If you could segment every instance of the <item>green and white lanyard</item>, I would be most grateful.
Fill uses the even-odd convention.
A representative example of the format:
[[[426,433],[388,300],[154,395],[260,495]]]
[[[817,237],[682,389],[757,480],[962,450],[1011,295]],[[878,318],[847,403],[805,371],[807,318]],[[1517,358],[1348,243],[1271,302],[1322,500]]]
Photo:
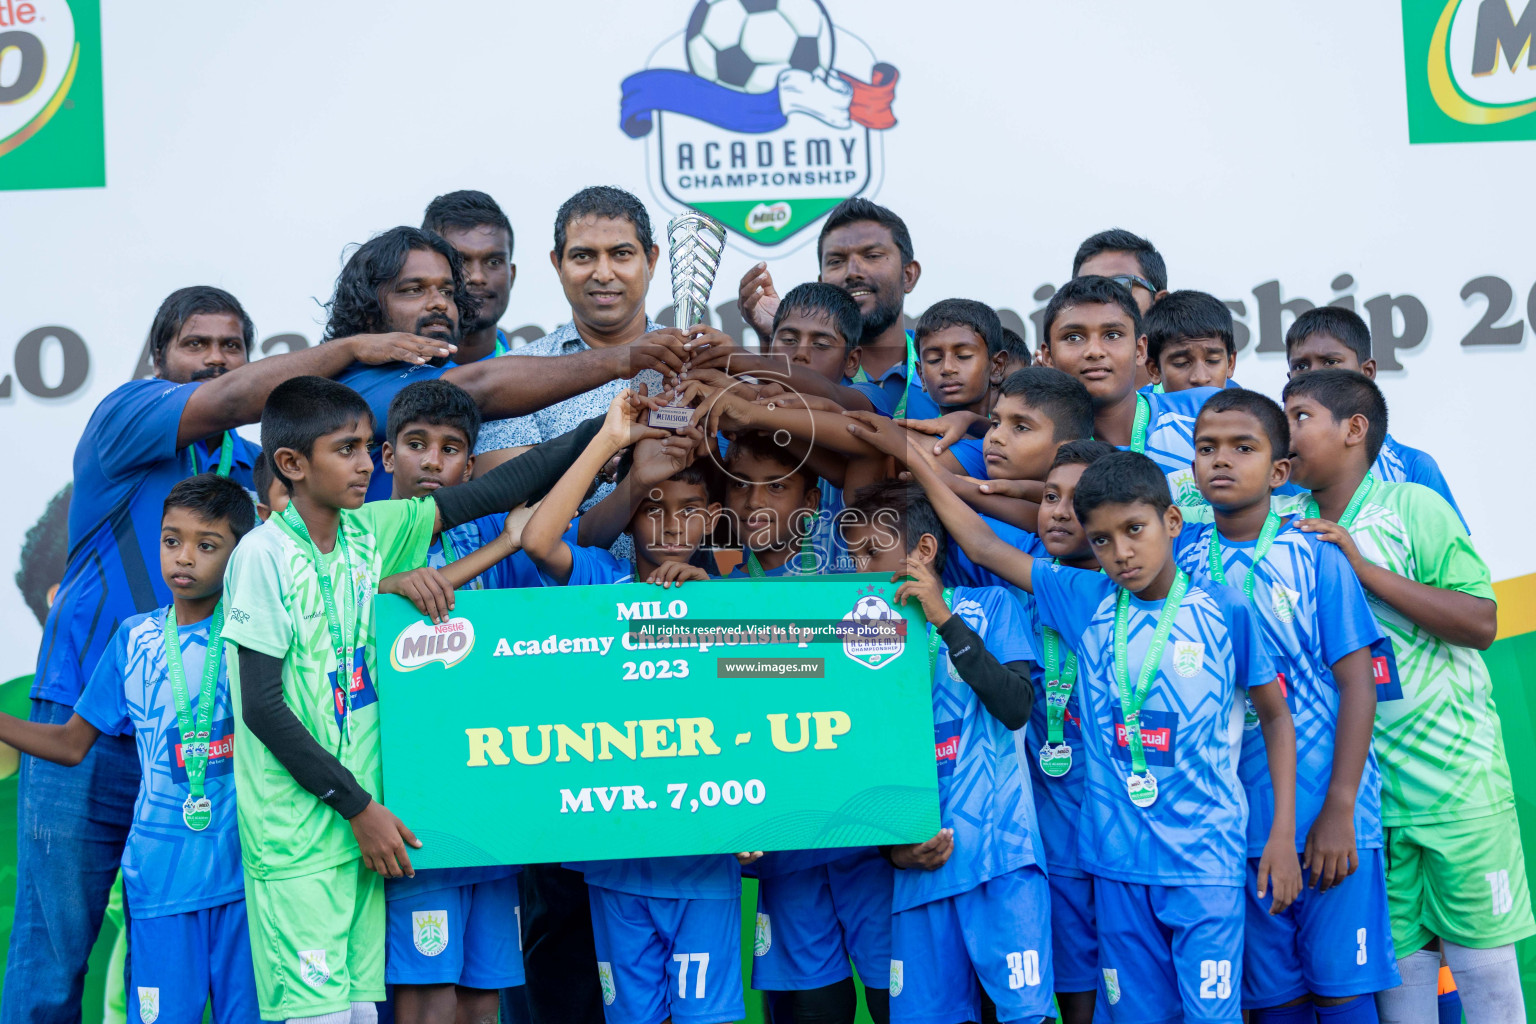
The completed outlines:
[[[1248,600],[1252,603],[1256,582],[1256,567],[1270,549],[1280,530],[1282,519],[1277,513],[1270,511],[1267,515],[1255,545],[1251,564],[1244,579],[1243,590]],[[1213,525],[1208,548],[1209,573],[1217,584],[1226,585],[1219,532]]]
[[[808,532],[801,539],[800,559],[801,565],[800,575],[815,575],[818,561]],[[756,552],[747,547],[744,563],[748,574],[751,578],[758,579],[766,578],[767,574],[761,565]]]
[[[893,418],[898,419],[905,418],[909,391],[918,377],[918,364],[916,346],[913,332],[907,331],[905,335],[907,346],[907,375],[901,396],[896,405]]]
[[[1138,392],[1136,396],[1136,407],[1134,417],[1130,450],[1139,453],[1145,454],[1147,430],[1150,420],[1151,411],[1148,399]]]
[[[230,473],[232,464],[234,441],[232,432],[224,431],[220,447],[217,467],[214,471],[218,477],[228,477]],[[195,441],[188,446],[195,475],[208,471],[202,464],[199,447],[199,442]]]
[[[1140,714],[1161,660],[1163,650],[1188,586],[1188,575],[1179,569],[1162,607],[1152,640],[1143,660],[1135,690],[1131,689],[1128,662],[1129,591],[1121,588],[1116,603],[1113,639],[1113,657],[1127,742],[1132,762],[1132,772],[1127,778],[1127,788],[1132,803],[1143,809],[1151,806],[1158,797],[1158,783],[1147,765],[1140,725]]]
[[[346,589],[350,595],[353,613],[350,634],[345,628],[345,600],[339,611],[329,573],[325,571],[320,554],[302,518],[291,503],[282,513],[283,520],[297,536],[308,544],[311,561],[317,576],[337,666],[335,686],[342,696],[338,703],[342,711],[342,734],[344,741],[350,742],[350,717],[352,706],[353,661],[360,646],[361,604],[355,589],[351,559],[342,524],[338,523],[336,542],[345,570]]]
[[[1374,473],[1368,472],[1352,496],[1343,514],[1336,524],[1347,530],[1351,527],[1354,520],[1374,489],[1375,483]],[[1320,510],[1316,499],[1309,494],[1305,506],[1305,518],[1320,518]]]
[[[183,804],[182,817],[188,828],[198,832],[205,830],[211,822],[211,802],[205,794],[205,779],[210,754],[211,724],[222,657],[221,639],[223,622],[222,600],[212,613],[196,713],[191,711],[174,606],[167,608],[163,628],[167,667],[171,684],[181,742],[182,759],[189,785],[189,794]]]
[[[491,355],[492,358],[506,355],[509,351],[503,331],[499,327],[497,331],[495,347]]]
[[[929,622],[928,651],[930,666],[930,678],[936,673],[939,649],[943,645],[943,641],[937,629]],[[953,601],[954,587],[943,588],[942,598],[947,609],[953,611]]]
[[[1064,725],[1067,707],[1077,681],[1079,665],[1076,653],[1069,650],[1064,665],[1061,659],[1060,633],[1048,626],[1042,626],[1043,665],[1046,684],[1046,707],[1047,737],[1038,754],[1038,762],[1042,772],[1051,777],[1059,777],[1067,774],[1072,765],[1072,752],[1064,737]]]

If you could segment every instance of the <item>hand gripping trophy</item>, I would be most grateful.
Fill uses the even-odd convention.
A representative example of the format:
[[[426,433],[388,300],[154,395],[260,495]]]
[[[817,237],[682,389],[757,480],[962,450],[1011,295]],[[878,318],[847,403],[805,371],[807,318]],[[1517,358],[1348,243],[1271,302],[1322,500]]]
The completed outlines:
[[[695,211],[687,211],[671,220],[668,226],[669,251],[674,301],[674,324],[683,329],[705,322],[707,303],[724,251],[727,228],[713,218]],[[680,430],[691,422],[692,410],[686,406],[671,405],[652,411],[649,416],[650,426]]]

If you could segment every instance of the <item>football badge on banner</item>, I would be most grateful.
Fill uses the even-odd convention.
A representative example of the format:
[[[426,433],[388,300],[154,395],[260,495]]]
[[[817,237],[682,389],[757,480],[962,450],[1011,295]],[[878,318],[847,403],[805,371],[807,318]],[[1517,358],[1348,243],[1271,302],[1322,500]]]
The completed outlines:
[[[832,21],[820,0],[696,0],[684,28],[653,50],[645,69],[623,79],[620,124],[627,136],[647,140],[649,178],[657,199],[671,208],[692,207],[731,228],[730,242],[753,255],[764,255],[819,221],[836,204],[849,197],[877,192],[883,173],[882,133],[897,124],[893,108],[898,72],[891,64],[879,62],[863,41]]]

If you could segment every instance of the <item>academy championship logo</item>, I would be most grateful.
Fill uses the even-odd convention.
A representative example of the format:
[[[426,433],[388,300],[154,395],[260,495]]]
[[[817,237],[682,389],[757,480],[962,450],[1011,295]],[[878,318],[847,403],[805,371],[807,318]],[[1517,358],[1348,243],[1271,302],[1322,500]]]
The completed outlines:
[[[632,138],[647,140],[649,177],[657,198],[669,207],[693,207],[731,228],[730,242],[759,256],[817,222],[842,199],[877,190],[883,175],[883,132],[897,124],[892,108],[898,71],[877,59],[862,40],[834,24],[820,0],[696,0],[685,27],[653,50],[645,68],[622,81],[621,129]]]
[[[1409,96],[1410,141],[1415,142],[1524,140],[1536,138],[1536,0],[1403,0],[1405,55]]]
[[[441,624],[422,620],[415,621],[399,634],[390,649],[391,664],[398,671],[410,671],[421,668],[433,662],[440,662],[446,668],[451,668],[467,657],[474,645],[474,626],[467,618],[455,617]]]
[[[859,596],[853,609],[843,616],[842,642],[845,655],[868,668],[879,669],[894,660],[903,651],[906,622],[899,612],[892,608],[883,595],[883,587],[871,586],[857,590]]]

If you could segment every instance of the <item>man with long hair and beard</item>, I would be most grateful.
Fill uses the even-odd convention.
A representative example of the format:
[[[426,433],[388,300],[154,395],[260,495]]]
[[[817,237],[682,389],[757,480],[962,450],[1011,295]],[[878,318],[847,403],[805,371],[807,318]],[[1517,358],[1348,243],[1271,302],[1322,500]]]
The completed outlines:
[[[46,620],[32,691],[32,722],[64,723],[120,622],[169,603],[171,593],[158,570],[162,507],[173,485],[199,472],[218,472],[249,489],[256,448],[235,433],[236,426],[257,422],[270,390],[293,375],[333,376],[353,364],[446,358],[452,350],[439,339],[399,336],[357,338],[341,346],[312,348],[249,362],[254,325],[236,298],[220,288],[197,286],[177,290],[163,301],[151,325],[147,347],[155,375],[117,386],[94,410],[74,453],[74,491],[69,513],[69,562]],[[0,1019],[10,1024],[47,1024],[78,1021],[87,959],[97,936],[132,818],[140,771],[133,737],[104,737],[75,769],[23,756],[20,771],[16,910],[6,970]]]

